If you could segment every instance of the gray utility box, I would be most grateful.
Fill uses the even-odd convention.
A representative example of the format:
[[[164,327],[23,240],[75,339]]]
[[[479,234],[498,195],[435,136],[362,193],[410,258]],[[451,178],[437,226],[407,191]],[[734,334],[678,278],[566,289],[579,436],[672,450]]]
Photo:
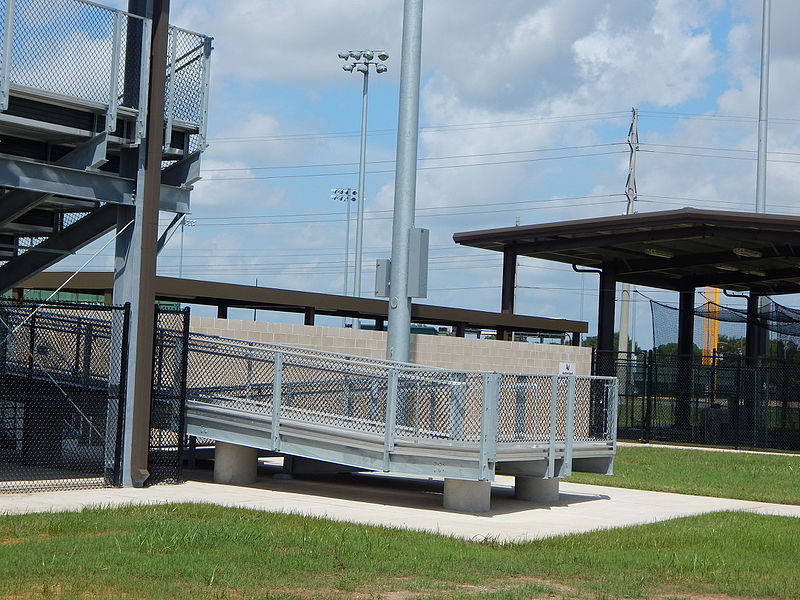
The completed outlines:
[[[414,228],[409,231],[409,248],[408,297],[415,298],[423,298],[427,297],[429,241],[429,229]],[[391,259],[378,259],[376,262],[375,297],[389,297],[391,293]]]

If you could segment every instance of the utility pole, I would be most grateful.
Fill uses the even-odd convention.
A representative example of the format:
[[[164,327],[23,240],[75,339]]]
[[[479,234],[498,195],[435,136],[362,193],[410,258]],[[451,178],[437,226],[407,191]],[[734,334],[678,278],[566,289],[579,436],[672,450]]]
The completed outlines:
[[[419,117],[419,96],[421,61],[423,0],[404,0],[404,10],[396,162],[396,167],[388,316],[387,359],[405,362],[409,360],[410,348],[411,299],[409,295],[409,266],[410,234],[414,224],[416,189],[417,152]]]
[[[636,170],[636,160],[638,148],[638,112],[637,108],[632,108],[632,120],[627,141],[630,149],[629,164],[625,193],[627,198],[626,214],[630,215],[635,212],[635,203],[637,199]],[[623,282],[620,301],[620,314],[618,348],[618,353],[627,353],[629,349],[628,325],[630,312],[630,299],[631,285]]]
[[[768,109],[769,77],[770,33],[771,9],[771,0],[763,0],[760,85],[758,133],[757,174],[756,197],[756,213],[766,213],[766,185],[767,153]]]

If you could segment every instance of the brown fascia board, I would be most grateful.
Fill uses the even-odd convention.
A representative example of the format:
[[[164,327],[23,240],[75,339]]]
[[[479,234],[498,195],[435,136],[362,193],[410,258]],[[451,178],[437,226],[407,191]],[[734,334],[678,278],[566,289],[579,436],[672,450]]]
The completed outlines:
[[[247,285],[195,280],[158,276],[156,280],[156,294],[158,298],[201,304],[217,305],[224,304],[233,307],[243,307],[274,306],[277,311],[285,310],[289,307],[315,307],[319,313],[358,313],[365,317],[387,318],[388,305],[386,300],[380,299],[345,297],[339,295],[272,288],[257,288]],[[453,325],[463,323],[488,328],[505,327],[521,331],[568,332],[586,333],[589,327],[587,322],[521,315],[512,315],[475,310],[412,303],[412,317],[422,321],[440,322]],[[113,288],[113,274],[109,272],[84,272],[76,276],[67,287],[72,290],[102,294]],[[60,272],[43,272],[24,282],[23,287],[34,289],[57,289],[72,274]]]
[[[795,230],[800,232],[800,217],[793,215],[763,214],[728,211],[714,211],[687,207],[680,209],[566,221],[456,233],[452,236],[455,242],[463,245],[498,244],[543,236],[574,235],[621,229],[644,227],[665,227],[679,225],[701,224],[710,226],[719,225],[737,225],[741,227],[752,228],[766,227],[781,230]]]

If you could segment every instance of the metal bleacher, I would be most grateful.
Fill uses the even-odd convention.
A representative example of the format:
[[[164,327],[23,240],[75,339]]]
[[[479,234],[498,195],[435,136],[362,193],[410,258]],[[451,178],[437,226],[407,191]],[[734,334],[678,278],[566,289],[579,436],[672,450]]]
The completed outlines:
[[[123,11],[110,9],[84,0],[6,0],[0,4],[0,139],[0,262],[0,293],[53,264],[117,227],[117,206],[134,204],[135,173],[127,172],[125,153],[135,152],[142,139],[146,117],[151,21]],[[190,185],[198,176],[200,154],[205,147],[208,79],[211,39],[203,35],[170,26],[165,92],[165,131],[160,209],[178,213],[188,212]]]

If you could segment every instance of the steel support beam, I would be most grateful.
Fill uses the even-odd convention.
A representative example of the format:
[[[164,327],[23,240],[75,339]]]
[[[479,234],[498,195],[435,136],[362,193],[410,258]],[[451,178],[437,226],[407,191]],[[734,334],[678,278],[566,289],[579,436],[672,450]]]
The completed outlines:
[[[136,201],[134,206],[117,206],[117,226],[120,231],[132,220],[134,225],[125,230],[117,239],[114,284],[114,302],[131,302],[131,310],[123,444],[123,486],[144,486],[148,477],[148,459],[153,357],[153,341],[158,214],[160,205],[162,148],[164,136],[164,97],[170,0],[130,0],[129,12],[153,19],[148,91],[146,130],[140,147],[123,153],[121,171],[136,180]]]
[[[503,256],[502,278],[501,293],[501,313],[506,314],[514,314],[515,310],[515,295],[517,259],[515,244],[504,245]],[[509,340],[513,340],[513,331],[506,329],[498,330],[498,339]]]
[[[106,205],[90,214],[41,243],[34,249],[28,251],[0,267],[0,293],[4,292],[61,260],[65,254],[72,252],[92,242],[113,229],[116,223],[116,207],[112,205]]]
[[[57,166],[73,169],[88,169],[97,168],[106,162],[107,140],[107,133],[102,133],[75,148],[54,163]],[[0,227],[15,220],[23,214],[50,199],[54,195],[39,193],[22,189],[13,189],[0,197]]]
[[[601,270],[599,284],[598,319],[597,348],[598,353],[597,374],[602,375],[614,375],[613,362],[611,354],[614,349],[613,345],[615,306],[616,274],[611,266],[607,265]]]
[[[134,204],[135,185],[133,180],[102,172],[92,172],[51,164],[47,164],[4,156],[0,156],[0,185],[41,195],[50,195],[86,201],[130,205]],[[160,201],[163,210],[177,212],[189,212],[189,190],[171,186],[161,186]]]

